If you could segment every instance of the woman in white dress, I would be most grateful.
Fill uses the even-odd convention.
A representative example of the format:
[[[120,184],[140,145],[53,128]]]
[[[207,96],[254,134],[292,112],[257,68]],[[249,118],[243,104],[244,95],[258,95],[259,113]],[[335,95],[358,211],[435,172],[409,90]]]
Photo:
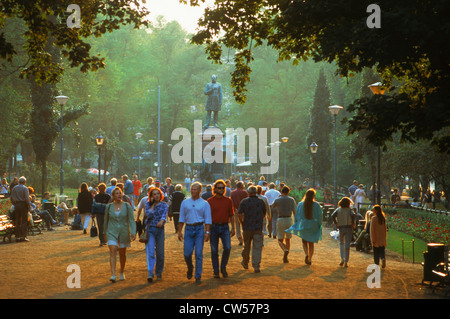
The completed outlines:
[[[355,192],[353,196],[354,206],[359,213],[359,203],[363,203],[366,196],[364,189],[364,185],[362,184],[360,184],[358,189]]]

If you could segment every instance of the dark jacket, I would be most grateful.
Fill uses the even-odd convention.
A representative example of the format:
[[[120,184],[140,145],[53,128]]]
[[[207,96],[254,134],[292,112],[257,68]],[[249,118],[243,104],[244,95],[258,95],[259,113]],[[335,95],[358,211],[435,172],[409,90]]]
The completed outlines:
[[[80,192],[78,195],[77,201],[78,209],[81,214],[86,213],[90,213],[92,208],[93,198],[92,194],[89,192]]]

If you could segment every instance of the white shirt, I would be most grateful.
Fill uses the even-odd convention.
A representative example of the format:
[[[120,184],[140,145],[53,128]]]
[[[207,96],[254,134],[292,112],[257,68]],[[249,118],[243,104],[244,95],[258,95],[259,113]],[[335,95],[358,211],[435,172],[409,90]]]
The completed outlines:
[[[274,201],[281,193],[278,191],[274,189],[271,189],[265,193],[264,196],[266,196],[269,202],[269,205],[272,205]]]

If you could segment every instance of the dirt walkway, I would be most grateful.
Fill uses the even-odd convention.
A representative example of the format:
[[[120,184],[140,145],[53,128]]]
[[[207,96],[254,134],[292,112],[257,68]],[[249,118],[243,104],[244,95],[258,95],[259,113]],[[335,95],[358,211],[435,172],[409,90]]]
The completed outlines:
[[[270,299],[274,298],[299,299],[304,298],[325,299],[336,298],[353,299],[357,298],[370,299],[443,299],[442,291],[432,295],[431,289],[421,284],[423,274],[422,265],[404,262],[397,256],[390,254],[387,259],[387,268],[381,272],[381,288],[368,288],[367,279],[373,273],[365,271],[372,262],[372,255],[361,253],[351,249],[349,268],[339,267],[339,243],[329,236],[330,229],[323,229],[323,240],[317,244],[311,267],[305,264],[300,238],[294,236],[288,264],[282,264],[282,252],[275,239],[265,237],[261,269],[261,273],[255,274],[250,266],[248,270],[244,270],[240,264],[242,247],[238,245],[237,237],[232,237],[232,250],[228,267],[229,278],[213,279],[209,243],[205,244],[202,283],[198,285],[186,278],[186,268],[183,257],[183,244],[177,240],[172,223],[166,225],[165,267],[162,281],[147,283],[146,257],[143,244],[135,241],[129,249],[127,255],[126,280],[110,284],[109,252],[107,246],[99,247],[97,238],[91,238],[80,231],[65,231],[64,227],[59,227],[53,232],[44,231],[42,235],[30,236],[30,242],[0,244],[0,298],[36,298],[81,299],[96,298],[105,299],[116,298],[135,299],[148,298],[171,299],[175,298],[204,299],[249,299],[253,298]],[[81,288],[67,288],[67,278],[72,274],[67,271],[67,267],[72,264],[79,265],[81,272]]]

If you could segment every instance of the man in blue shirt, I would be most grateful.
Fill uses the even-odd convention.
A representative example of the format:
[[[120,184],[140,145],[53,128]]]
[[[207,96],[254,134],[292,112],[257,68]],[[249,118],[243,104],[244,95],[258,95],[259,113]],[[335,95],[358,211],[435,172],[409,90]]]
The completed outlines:
[[[122,178],[124,186],[124,194],[128,196],[131,199],[133,199],[134,187],[132,181],[129,179],[127,175],[123,175]],[[131,203],[133,210],[135,209],[134,202],[135,201],[131,200]]]
[[[252,263],[255,273],[260,273],[260,266],[263,243],[263,222],[266,212],[266,207],[264,201],[257,197],[257,190],[255,186],[251,186],[247,189],[249,196],[241,201],[238,212],[238,217],[243,227],[244,247],[242,254],[243,259],[241,263],[244,269],[248,269],[248,265],[250,258],[250,247],[252,247]]]
[[[194,182],[191,186],[191,198],[185,199],[181,204],[180,211],[180,215],[178,223],[178,237],[179,241],[184,241],[184,258],[188,268],[187,275],[188,280],[192,278],[193,270],[192,254],[195,248],[195,275],[196,283],[201,283],[201,279],[203,258],[203,252],[204,242],[209,241],[210,236],[211,214],[211,209],[209,203],[200,197],[202,186],[199,182]],[[184,224],[186,224],[184,237],[182,231]]]
[[[111,196],[112,195],[112,191],[116,188],[117,180],[116,178],[112,178],[110,181],[111,186],[107,187],[106,191],[105,192]]]

